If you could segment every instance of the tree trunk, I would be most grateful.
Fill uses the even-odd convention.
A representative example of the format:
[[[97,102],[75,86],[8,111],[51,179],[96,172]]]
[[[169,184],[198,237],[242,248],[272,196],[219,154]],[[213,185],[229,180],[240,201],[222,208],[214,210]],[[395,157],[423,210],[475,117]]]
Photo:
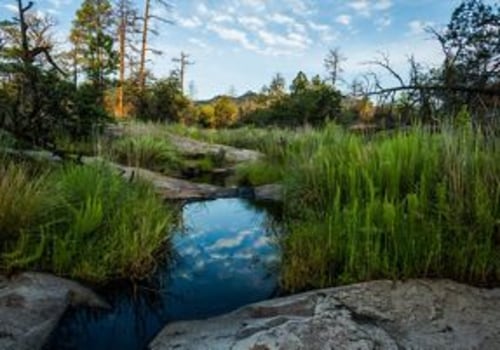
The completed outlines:
[[[141,55],[139,69],[139,85],[140,91],[143,91],[145,87],[146,73],[145,68],[146,56],[147,46],[148,28],[150,16],[150,0],[145,0],[145,7],[144,11],[142,39]]]
[[[119,56],[120,54],[119,73],[119,82],[117,94],[117,109],[116,113],[119,118],[124,118],[124,94],[125,72],[125,56],[126,52],[125,48],[126,36],[126,13],[123,2],[121,2],[121,14],[119,32],[119,43],[120,49]]]

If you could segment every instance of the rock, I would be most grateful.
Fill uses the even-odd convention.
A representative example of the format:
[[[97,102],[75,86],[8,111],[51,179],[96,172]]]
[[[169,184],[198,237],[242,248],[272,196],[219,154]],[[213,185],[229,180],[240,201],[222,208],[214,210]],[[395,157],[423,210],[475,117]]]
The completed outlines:
[[[254,194],[255,200],[260,201],[273,201],[278,202],[282,201],[283,197],[283,186],[280,184],[271,184],[267,185],[259,186],[254,189]]]
[[[108,165],[118,170],[124,178],[128,179],[139,178],[152,183],[158,192],[164,199],[175,200],[191,200],[210,199],[234,197],[237,196],[237,188],[229,188],[207,184],[196,183],[163,175],[146,169],[125,166],[94,157],[83,157],[82,160],[85,164],[91,164],[97,162],[104,162]]]
[[[184,349],[217,349],[282,350],[349,349],[500,349],[500,289],[479,289],[446,280],[411,280],[406,282],[376,281],[316,291],[263,302],[247,306],[232,313],[206,320],[173,323],[165,327],[149,346],[151,350]]]
[[[225,145],[213,144],[171,134],[169,134],[168,137],[170,141],[177,149],[181,153],[189,156],[210,155],[224,157],[224,160],[231,163],[235,163],[251,161],[255,161],[264,157],[262,153],[253,150],[241,149]]]
[[[69,305],[87,305],[92,307],[109,308],[109,305],[90,290],[81,286],[77,283],[43,273],[24,273],[9,280],[5,278],[0,278],[0,350],[33,350],[40,349],[44,344]]]

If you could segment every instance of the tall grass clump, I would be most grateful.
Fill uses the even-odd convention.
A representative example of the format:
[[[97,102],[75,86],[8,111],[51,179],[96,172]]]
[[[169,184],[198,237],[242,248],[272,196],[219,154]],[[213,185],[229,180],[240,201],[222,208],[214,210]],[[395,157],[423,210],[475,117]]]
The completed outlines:
[[[422,127],[368,139],[362,136],[350,134],[334,127],[329,127],[298,143],[289,151],[287,169],[284,173],[287,198],[287,211],[290,233],[284,240],[284,262],[282,279],[284,288],[292,291],[381,278],[443,277],[478,284],[497,284],[500,280],[500,144],[498,140],[467,128],[445,128],[438,132],[432,132]]]
[[[131,136],[117,140],[112,144],[109,157],[113,160],[128,166],[141,167],[157,171],[168,172],[168,170],[175,170],[180,167],[181,161],[179,156],[174,148],[167,140],[147,135],[133,137]]]
[[[86,166],[69,165],[52,173],[46,181],[46,185],[50,190],[45,199],[43,221],[19,230],[17,240],[5,248],[2,257],[2,267],[7,270],[32,269],[50,271],[59,275],[95,282],[104,282],[112,279],[127,278],[139,279],[147,276],[156,265],[159,251],[166,246],[174,219],[173,210],[166,207],[156,195],[151,187],[142,183],[129,183],[104,165]]]
[[[6,157],[0,155],[0,244],[5,244],[17,238],[18,233],[29,228],[33,225],[43,221],[43,214],[45,199],[48,194],[48,189],[45,182],[46,173],[38,173],[36,179],[32,176],[26,164],[15,164]]]

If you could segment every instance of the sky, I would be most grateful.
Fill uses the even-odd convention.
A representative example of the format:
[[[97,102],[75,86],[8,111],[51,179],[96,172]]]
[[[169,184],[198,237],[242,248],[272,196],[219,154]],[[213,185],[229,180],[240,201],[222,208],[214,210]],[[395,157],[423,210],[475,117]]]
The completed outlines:
[[[167,75],[178,66],[171,60],[182,51],[188,53],[193,64],[187,68],[186,79],[195,88],[190,91],[195,99],[203,99],[230,92],[242,94],[250,90],[259,91],[277,73],[281,73],[289,84],[298,71],[302,71],[309,75],[317,74],[326,77],[323,61],[330,48],[338,48],[344,57],[342,78],[346,81],[344,88],[354,79],[373,69],[367,62],[377,58],[382,53],[388,55],[395,69],[404,75],[407,71],[407,58],[412,54],[424,65],[437,65],[443,59],[439,46],[423,29],[429,25],[440,29],[447,24],[454,8],[459,4],[460,0],[169,0],[173,6],[168,14],[161,6],[155,5],[154,13],[171,19],[175,23],[157,25],[158,35],[151,40],[151,46],[163,52],[160,56],[152,57],[148,67],[157,76]],[[37,11],[48,13],[57,20],[57,37],[64,42],[76,10],[81,5],[81,0],[35,0]],[[15,0],[0,0],[0,19],[13,15]],[[382,77],[385,85],[395,84],[388,75]],[[133,0],[141,9],[143,0]]]

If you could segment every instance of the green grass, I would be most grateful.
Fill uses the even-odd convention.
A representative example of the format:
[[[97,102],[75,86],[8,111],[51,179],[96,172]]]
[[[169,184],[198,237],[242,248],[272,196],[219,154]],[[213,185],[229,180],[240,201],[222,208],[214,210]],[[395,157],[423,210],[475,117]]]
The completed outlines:
[[[281,181],[283,176],[281,167],[271,163],[265,160],[248,163],[244,163],[236,167],[236,182],[241,185],[248,186],[257,186],[276,183]]]
[[[466,129],[458,130],[447,129],[435,134],[418,127],[408,131],[366,139],[330,126],[320,133],[313,134],[292,146],[287,154],[284,176],[286,191],[286,211],[290,233],[283,239],[284,255],[282,282],[285,289],[291,291],[383,278],[441,277],[479,284],[500,283],[500,141]]]
[[[152,170],[167,173],[179,169],[182,163],[180,157],[174,148],[167,140],[149,135],[143,135],[141,136],[127,136],[121,139],[114,141],[111,146],[107,157],[119,163],[127,166],[140,167]]]
[[[36,177],[31,175],[27,168],[27,164],[17,165],[11,162],[4,156],[0,156],[0,242],[6,242],[11,241],[16,238],[19,233],[29,228],[42,222],[45,200],[48,195],[48,191],[45,183],[46,173],[39,173]]]
[[[124,278],[140,279],[146,277],[155,267],[162,251],[168,250],[169,233],[175,222],[175,211],[164,204],[156,195],[151,187],[143,183],[129,183],[104,165],[84,166],[68,165],[46,174],[38,179],[29,176],[23,165],[10,163],[1,167],[2,177],[0,188],[0,228],[8,227],[9,239],[2,240],[0,267],[4,272],[29,269],[48,271],[59,275],[97,283]]]

